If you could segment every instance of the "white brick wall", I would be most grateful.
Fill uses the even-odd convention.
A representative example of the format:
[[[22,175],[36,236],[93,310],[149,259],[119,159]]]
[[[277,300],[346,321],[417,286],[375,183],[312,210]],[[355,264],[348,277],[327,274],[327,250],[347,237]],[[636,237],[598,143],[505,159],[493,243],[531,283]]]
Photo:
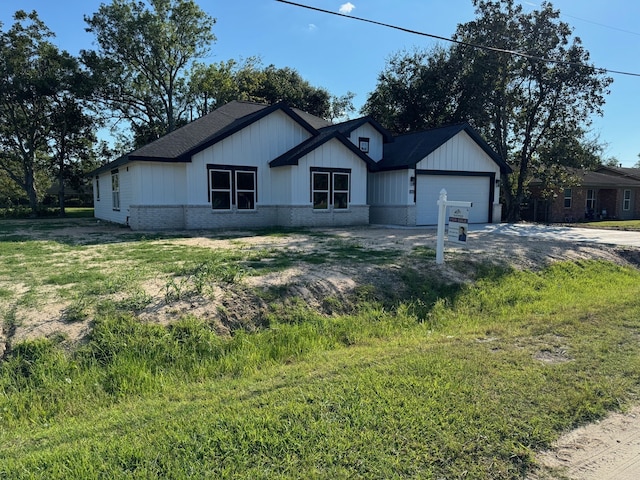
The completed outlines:
[[[416,210],[415,205],[407,206],[398,205],[396,206],[374,206],[370,207],[370,224],[394,225],[411,226],[416,226]]]
[[[308,227],[365,225],[369,224],[369,206],[352,206],[346,210],[331,210],[321,211],[315,210],[310,206],[262,206],[253,211],[234,210],[228,211],[214,211],[207,205],[200,206],[132,206],[129,224],[132,230],[228,229],[261,228],[276,226],[293,227]]]

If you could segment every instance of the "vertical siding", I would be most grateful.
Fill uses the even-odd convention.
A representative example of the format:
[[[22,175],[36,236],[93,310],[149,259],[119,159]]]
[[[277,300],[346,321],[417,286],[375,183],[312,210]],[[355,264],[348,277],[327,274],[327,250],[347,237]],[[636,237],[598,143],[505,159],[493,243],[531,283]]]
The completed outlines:
[[[186,164],[182,163],[138,162],[132,164],[132,180],[131,205],[182,205],[186,203]]]
[[[273,205],[280,194],[275,192],[272,188],[272,170],[267,163],[310,137],[309,133],[282,111],[276,111],[271,114],[201,152],[192,157],[192,163],[187,166],[186,180],[187,188],[187,203],[191,205],[198,205],[207,204],[207,164],[221,164],[251,166],[258,167],[257,183],[258,193],[258,204],[265,205]],[[275,184],[282,186],[281,179]]]
[[[414,204],[414,194],[410,191],[416,188],[410,185],[410,178],[413,174],[413,170],[408,169],[383,172],[369,173],[368,178],[368,203],[372,206],[388,205],[403,206]]]
[[[417,164],[416,169],[435,170],[467,171],[478,172],[495,172],[498,177],[500,173],[499,167],[471,138],[467,133],[463,131],[458,134]]]
[[[359,137],[366,137],[370,139],[370,143],[368,156],[376,162],[382,159],[383,155],[383,136],[369,123],[367,123],[351,132],[349,139],[359,148]]]

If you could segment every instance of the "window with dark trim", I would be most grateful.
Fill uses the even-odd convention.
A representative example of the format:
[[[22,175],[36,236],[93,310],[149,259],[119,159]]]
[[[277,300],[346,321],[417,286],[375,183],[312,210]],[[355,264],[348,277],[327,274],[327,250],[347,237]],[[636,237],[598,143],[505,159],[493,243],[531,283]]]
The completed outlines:
[[[571,208],[572,204],[572,189],[568,188],[569,189],[564,189],[564,208]]]
[[[631,208],[631,190],[624,190],[623,195],[623,210],[628,212]]]
[[[337,169],[317,168],[311,168],[311,199],[314,209],[319,210],[325,210],[331,207],[334,209],[347,209],[350,201],[350,177],[351,171],[348,169]]]
[[[97,176],[95,177],[96,183],[96,201],[100,201],[100,189],[99,176]]]
[[[207,165],[208,173],[209,196],[208,200],[214,210],[230,210],[233,208],[240,210],[255,210],[257,198],[257,183],[256,179],[257,171],[257,167],[251,167],[220,165]]]
[[[112,209],[116,211],[120,211],[120,199],[119,176],[119,171],[117,170],[111,172],[112,197]]]
[[[358,143],[359,145],[359,149],[363,152],[365,153],[369,153],[370,142],[370,138],[368,137],[359,137]]]

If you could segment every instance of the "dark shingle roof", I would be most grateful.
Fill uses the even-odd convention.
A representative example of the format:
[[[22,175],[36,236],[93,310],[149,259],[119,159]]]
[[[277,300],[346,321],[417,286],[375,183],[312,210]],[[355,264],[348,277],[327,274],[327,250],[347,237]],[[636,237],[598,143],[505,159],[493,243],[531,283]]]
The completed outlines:
[[[607,166],[602,166],[598,168],[597,167],[596,171],[604,173],[611,175],[615,175],[632,178],[640,180],[640,168],[617,167]]]
[[[580,179],[580,185],[587,187],[640,187],[640,178],[633,178],[608,174],[606,173],[590,171],[581,171],[577,174]]]
[[[383,158],[377,165],[379,170],[387,170],[411,168],[463,130],[500,166],[502,173],[510,173],[511,169],[508,165],[479,135],[468,123],[458,124],[400,136],[396,137],[392,143],[385,144]]]
[[[383,137],[384,143],[392,142],[393,138],[390,132],[383,127],[379,123],[369,116],[365,116],[357,119],[350,120],[337,124],[328,126],[320,130],[336,130],[345,135],[345,136],[349,136],[353,131],[366,123],[370,123]]]
[[[337,130],[333,129],[322,129],[320,134],[309,139],[273,160],[269,163],[270,167],[277,167],[291,165],[297,165],[300,158],[314,150],[330,140],[335,139],[339,141],[360,158],[371,168],[375,168],[375,162],[369,157],[358,149],[350,140]]]
[[[87,175],[95,175],[105,171],[111,170],[132,161],[186,162],[190,161],[191,156],[203,150],[273,112],[277,110],[282,110],[314,135],[317,131],[315,126],[327,126],[329,122],[296,109],[292,109],[283,103],[268,105],[249,102],[233,101],[208,114],[154,141],[95,170]]]

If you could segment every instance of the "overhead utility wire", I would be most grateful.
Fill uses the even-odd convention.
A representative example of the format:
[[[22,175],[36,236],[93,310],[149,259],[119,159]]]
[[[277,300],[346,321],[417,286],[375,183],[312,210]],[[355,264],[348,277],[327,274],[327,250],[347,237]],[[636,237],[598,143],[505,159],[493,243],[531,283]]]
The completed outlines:
[[[348,18],[389,28],[413,34],[450,42],[469,47],[493,52],[504,53],[529,59],[539,61],[585,68],[593,68],[601,73],[607,73],[631,76],[640,77],[640,73],[634,73],[595,67],[590,67],[581,63],[571,62],[555,59],[546,58],[515,51],[471,43],[431,34],[402,27],[377,21],[345,14],[307,5],[285,0],[275,0],[278,2],[319,12]]]

